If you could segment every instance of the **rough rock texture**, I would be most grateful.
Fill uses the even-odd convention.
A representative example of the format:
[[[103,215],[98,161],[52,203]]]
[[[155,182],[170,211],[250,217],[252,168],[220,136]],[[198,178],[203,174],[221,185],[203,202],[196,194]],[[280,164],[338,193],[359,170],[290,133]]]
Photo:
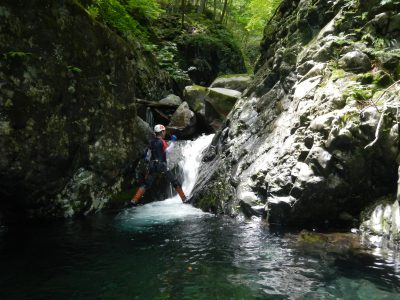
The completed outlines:
[[[164,104],[176,105],[178,106],[183,103],[182,102],[181,98],[179,96],[172,94],[171,94],[166,97],[160,100],[159,103]]]
[[[184,101],[178,108],[172,116],[169,125],[168,123],[167,131],[172,134],[178,135],[181,138],[186,138],[191,136],[196,130],[196,117],[193,111],[190,110],[189,105]]]
[[[184,98],[185,100],[188,104],[191,110],[204,116],[205,112],[205,101],[207,98],[207,93],[208,89],[207,88],[202,86],[195,85],[193,86],[186,86],[184,90]]]
[[[387,246],[396,248],[400,243],[400,209],[399,202],[395,200],[394,204],[390,203],[383,203],[376,206],[370,214],[368,214],[368,218],[362,223],[360,228],[364,233],[364,237],[371,243],[378,247]]]
[[[385,247],[385,246],[399,250],[400,248],[400,208],[399,204],[400,198],[400,166],[399,169],[399,177],[397,191],[397,197],[391,195],[380,200],[364,210],[361,214],[361,218],[362,222],[360,228],[362,231],[364,239],[373,246],[378,247]],[[396,198],[396,200],[392,199]]]
[[[223,88],[209,88],[207,92],[207,97],[205,100],[205,119],[207,124],[216,131],[220,129],[227,116],[232,109],[238,99],[241,95],[241,92],[234,90]]]
[[[252,78],[249,75],[245,74],[233,74],[231,75],[226,75],[216,78],[210,86],[212,88],[223,88],[235,90],[242,92],[248,87],[250,83]]]
[[[204,156],[204,163],[200,172],[197,186],[193,192],[192,202],[203,209],[232,214],[238,213],[237,207],[241,207],[243,212],[248,215],[256,214],[260,205],[265,206],[265,215],[269,222],[297,226],[322,226],[326,227],[355,226],[360,223],[359,212],[379,197],[394,192],[396,188],[398,139],[392,131],[396,132],[396,107],[399,103],[398,84],[389,86],[400,77],[398,41],[399,31],[373,23],[379,14],[386,13],[388,24],[396,24],[399,5],[392,2],[382,5],[380,1],[321,1],[313,0],[291,1],[283,1],[272,21],[266,27],[261,53],[253,82],[228,116],[224,127],[216,136]],[[378,125],[379,139],[369,147],[364,148],[374,140]],[[357,59],[349,59],[348,53],[356,54]]]
[[[91,19],[77,1],[25,1],[5,0],[0,3],[0,110],[0,209],[4,219],[12,219],[14,212],[20,217],[28,218],[70,216],[100,209],[112,194],[120,190],[125,177],[132,178],[130,171],[123,172],[127,161],[134,162],[147,140],[150,130],[144,122],[136,118],[134,96],[161,99],[165,90],[169,90],[167,76],[154,67],[154,61],[140,50],[138,45],[128,43],[112,31]]]

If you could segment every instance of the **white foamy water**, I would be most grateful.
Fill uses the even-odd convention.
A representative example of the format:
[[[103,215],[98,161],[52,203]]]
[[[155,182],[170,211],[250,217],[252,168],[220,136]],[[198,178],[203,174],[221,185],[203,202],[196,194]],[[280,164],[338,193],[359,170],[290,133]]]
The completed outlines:
[[[206,213],[188,204],[183,204],[179,196],[177,195],[173,197],[162,201],[153,202],[145,205],[127,209],[118,215],[117,219],[119,220],[124,228],[141,228],[155,224],[161,224],[180,219],[199,217],[203,217]],[[183,160],[179,162],[180,165],[183,171],[183,178],[182,187],[185,194],[189,197],[195,185],[203,151],[211,142],[213,135],[205,135],[200,137],[196,140],[187,142],[182,148],[182,152]]]

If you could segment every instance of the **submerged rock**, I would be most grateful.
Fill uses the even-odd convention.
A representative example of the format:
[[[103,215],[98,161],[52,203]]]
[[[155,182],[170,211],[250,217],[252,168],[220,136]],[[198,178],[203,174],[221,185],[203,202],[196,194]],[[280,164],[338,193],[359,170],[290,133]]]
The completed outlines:
[[[359,253],[367,247],[362,245],[360,236],[355,234],[349,233],[331,233],[327,234],[308,231],[303,229],[299,234],[297,240],[297,246],[304,251],[308,251],[319,252],[323,255],[327,253],[333,253],[342,255]]]

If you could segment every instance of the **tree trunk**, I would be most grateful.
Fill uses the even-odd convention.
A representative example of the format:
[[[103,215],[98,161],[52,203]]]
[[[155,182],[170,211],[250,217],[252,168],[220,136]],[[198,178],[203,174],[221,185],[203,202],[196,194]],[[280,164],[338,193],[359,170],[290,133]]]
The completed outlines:
[[[184,28],[184,24],[185,8],[185,0],[181,0],[181,25],[182,29]]]
[[[224,0],[224,4],[221,17],[220,22],[220,23],[224,23],[223,22],[226,12],[228,1],[229,0]]]
[[[225,26],[226,25],[228,25],[228,21],[231,16],[231,12],[232,4],[233,0],[230,0],[226,10]]]
[[[179,12],[179,3],[180,1],[179,0],[175,0],[175,5],[174,12]]]
[[[205,7],[206,1],[207,0],[201,0],[200,3],[199,7],[198,8],[198,12],[199,14],[203,13]]]
[[[214,22],[217,18],[216,15],[217,0],[214,0],[213,15]]]

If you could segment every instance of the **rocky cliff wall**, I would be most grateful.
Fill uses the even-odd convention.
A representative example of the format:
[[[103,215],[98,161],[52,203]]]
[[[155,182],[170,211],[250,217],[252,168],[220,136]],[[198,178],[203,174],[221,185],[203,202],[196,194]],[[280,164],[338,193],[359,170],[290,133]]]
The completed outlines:
[[[400,16],[400,4],[396,1],[358,1],[338,0],[328,1],[303,0],[299,1],[283,1],[271,22],[267,25],[254,80],[229,115],[224,128],[214,139],[212,144],[205,154],[198,184],[191,201],[203,209],[237,215],[239,206],[246,215],[264,214],[270,223],[301,227],[321,226],[333,228],[340,226],[356,226],[360,221],[360,211],[382,195],[394,194],[396,190],[398,143],[397,108],[399,104],[400,54],[399,50]],[[375,139],[377,128],[379,132],[377,142],[371,143]]]
[[[86,213],[99,209],[106,203],[112,193],[119,191],[125,178],[123,172],[127,162],[135,161],[143,147],[149,132],[141,120],[136,118],[136,110],[133,101],[135,96],[159,99],[170,90],[168,77],[156,67],[154,60],[143,52],[138,44],[128,43],[115,33],[89,17],[78,1],[5,1],[0,2],[0,205],[0,219],[7,220],[23,217],[31,218],[69,216]]]

